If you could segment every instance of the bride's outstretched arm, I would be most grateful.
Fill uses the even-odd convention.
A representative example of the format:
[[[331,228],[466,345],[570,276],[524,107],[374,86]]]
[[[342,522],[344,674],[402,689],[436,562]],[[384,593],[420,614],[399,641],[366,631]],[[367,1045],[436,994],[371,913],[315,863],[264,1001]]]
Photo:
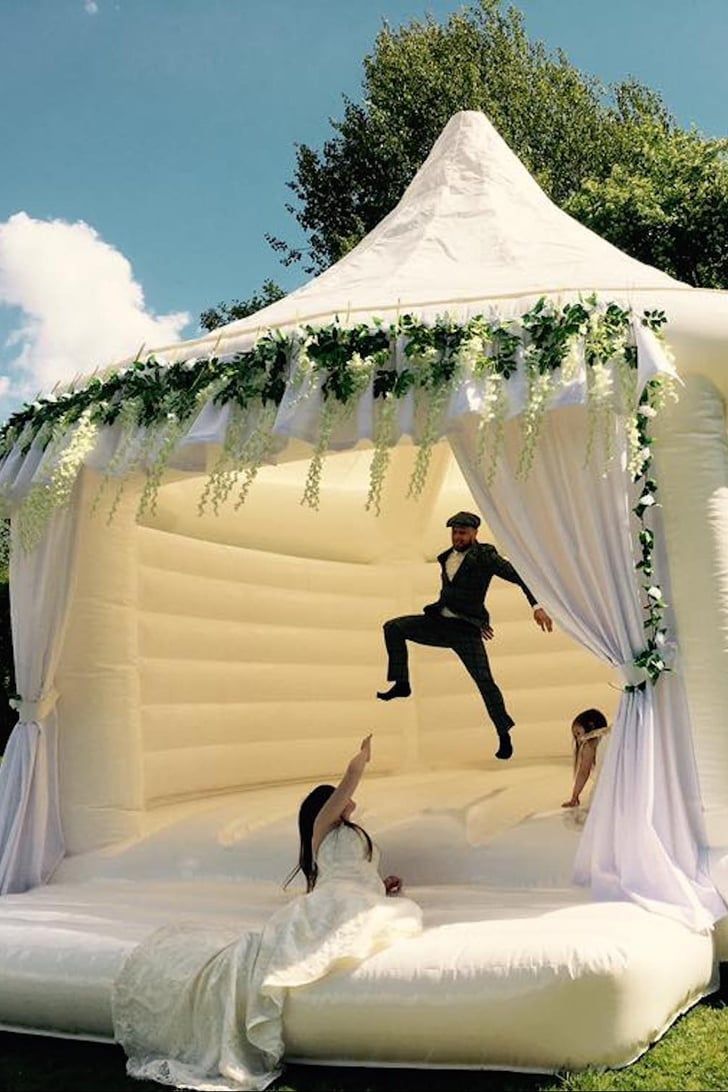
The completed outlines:
[[[321,809],[315,821],[313,831],[313,841],[314,853],[328,831],[341,819],[342,813],[349,802],[361,779],[366,765],[370,761],[371,753],[371,733],[363,739],[359,750],[349,763],[341,780],[334,792]]]
[[[580,795],[590,775],[595,763],[597,740],[586,740],[580,747],[577,767],[572,795],[569,801],[564,802],[563,807],[574,807],[580,804]]]

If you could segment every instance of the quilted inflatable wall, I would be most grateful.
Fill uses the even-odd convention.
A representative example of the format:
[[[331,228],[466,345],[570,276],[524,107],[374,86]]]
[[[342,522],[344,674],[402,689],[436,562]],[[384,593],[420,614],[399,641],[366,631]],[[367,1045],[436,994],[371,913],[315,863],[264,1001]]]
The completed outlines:
[[[494,765],[495,737],[473,684],[451,651],[417,647],[412,654],[413,699],[384,706],[373,698],[386,679],[381,627],[387,617],[418,611],[438,594],[437,554],[449,545],[446,516],[473,503],[448,448],[437,449],[426,493],[418,502],[405,499],[414,451],[404,446],[395,453],[383,513],[378,518],[364,510],[370,454],[354,451],[329,458],[319,513],[300,506],[307,462],[291,462],[262,471],[243,508],[227,503],[218,516],[197,513],[203,478],[183,475],[161,490],[157,514],[142,525],[134,523],[135,489],[131,486],[111,527],[107,527],[102,506],[90,513],[99,480],[87,474],[80,573],[61,671],[61,769],[64,823],[71,853],[136,835],[142,811],[171,800],[196,798],[269,782],[327,779],[337,775],[363,733],[376,732],[376,772],[385,773],[423,767]],[[497,635],[488,651],[516,722],[519,758],[568,754],[570,719],[589,704],[613,709],[617,692],[608,686],[609,670],[561,634],[542,635],[520,590],[496,579],[487,598]]]

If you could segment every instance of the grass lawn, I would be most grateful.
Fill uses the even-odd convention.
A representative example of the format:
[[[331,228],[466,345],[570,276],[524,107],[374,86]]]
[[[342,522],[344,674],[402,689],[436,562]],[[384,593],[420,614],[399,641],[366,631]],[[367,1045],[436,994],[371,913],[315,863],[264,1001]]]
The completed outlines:
[[[706,1000],[681,1019],[654,1048],[629,1068],[613,1071],[539,1076],[492,1072],[314,1067],[290,1066],[275,1088],[281,1092],[439,1092],[589,1092],[598,1090],[702,1092],[728,1089],[728,982],[724,979],[720,993]],[[0,1032],[0,1092],[158,1092],[160,1086],[126,1077],[123,1051],[113,1046]]]

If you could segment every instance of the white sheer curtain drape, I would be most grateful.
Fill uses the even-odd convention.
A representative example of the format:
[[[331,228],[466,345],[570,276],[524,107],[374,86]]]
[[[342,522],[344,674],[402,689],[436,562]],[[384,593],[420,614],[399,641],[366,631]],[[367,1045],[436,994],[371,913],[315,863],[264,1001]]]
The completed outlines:
[[[11,735],[0,769],[0,894],[20,892],[47,880],[63,856],[64,845],[59,806],[55,675],[61,653],[77,561],[76,509],[73,502],[53,514],[39,545],[27,554],[16,540],[16,530],[12,529],[10,589],[16,687],[23,700],[17,703],[20,718]]]
[[[634,568],[631,498],[621,438],[615,427],[616,456],[606,474],[600,453],[585,466],[589,416],[582,406],[553,410],[545,416],[533,468],[525,481],[516,475],[521,446],[519,421],[506,423],[503,455],[492,485],[478,457],[477,417],[469,415],[451,423],[450,441],[472,494],[510,559],[560,627],[602,659],[617,667],[626,683],[634,678],[630,663],[645,643],[638,575]],[[575,881],[590,885],[597,898],[628,898],[703,931],[727,911],[709,878],[690,725],[682,679],[677,671],[642,691],[624,693],[616,714],[610,747],[597,785],[575,864]]]

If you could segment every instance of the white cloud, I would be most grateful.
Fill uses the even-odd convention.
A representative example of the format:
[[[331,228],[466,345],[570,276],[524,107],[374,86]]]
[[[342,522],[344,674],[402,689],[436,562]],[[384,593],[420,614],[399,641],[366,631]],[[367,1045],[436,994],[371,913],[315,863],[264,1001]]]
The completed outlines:
[[[98,13],[99,9],[98,3],[94,0],[84,0],[84,9],[87,14],[91,15],[95,15]]]
[[[0,224],[0,304],[19,309],[22,314],[6,341],[5,349],[16,349],[3,369],[10,375],[0,376],[0,395],[27,398],[60,382],[135,353],[143,344],[150,348],[178,341],[191,316],[183,312],[156,316],[148,310],[140,284],[134,278],[131,265],[122,253],[104,241],[88,223],[36,220],[21,211]]]

